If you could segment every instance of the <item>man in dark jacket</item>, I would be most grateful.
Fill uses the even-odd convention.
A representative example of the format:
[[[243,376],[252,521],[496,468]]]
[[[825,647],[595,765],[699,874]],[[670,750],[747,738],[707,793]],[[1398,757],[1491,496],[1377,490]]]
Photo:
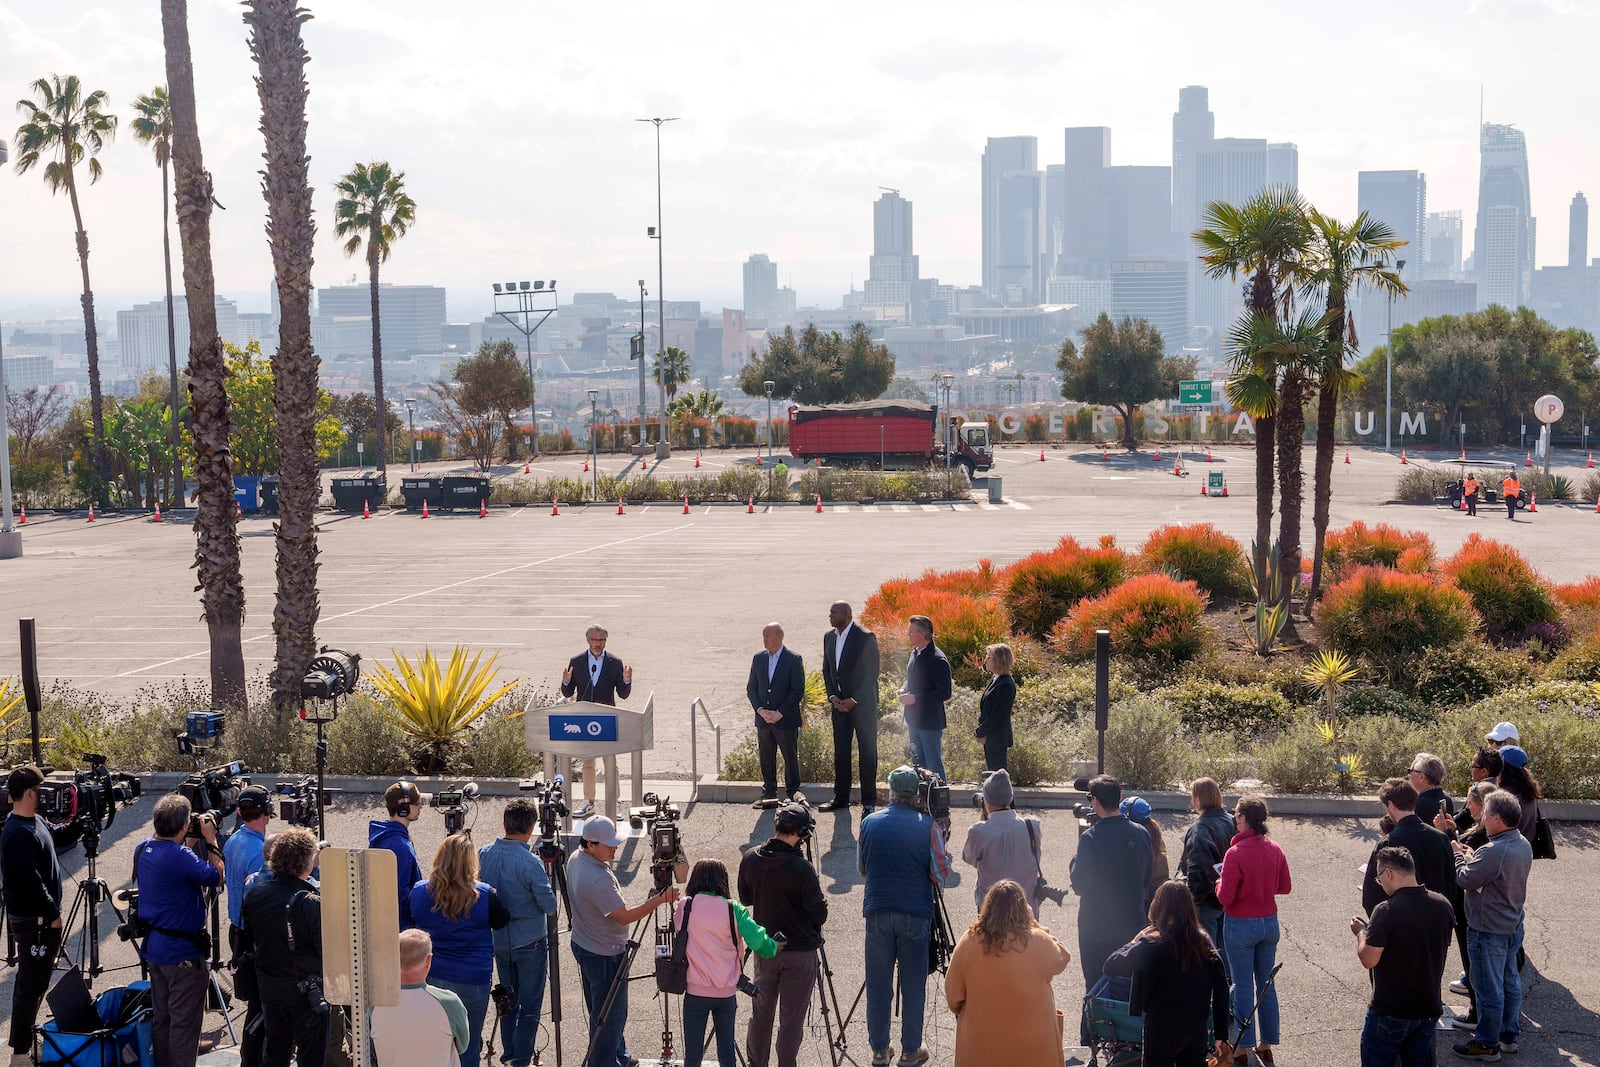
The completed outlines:
[[[1367,864],[1363,879],[1362,905],[1368,915],[1389,896],[1378,880],[1378,853],[1385,847],[1405,847],[1413,856],[1417,881],[1425,888],[1453,901],[1458,892],[1455,884],[1454,859],[1448,838],[1439,830],[1422,822],[1415,812],[1417,792],[1406,780],[1391,777],[1379,788],[1378,797],[1395,826],[1375,847]]]
[[[913,648],[909,661],[905,682],[897,694],[902,705],[914,764],[937,773],[941,780],[948,782],[942,755],[942,734],[946,726],[945,703],[953,695],[951,667],[945,655],[934,643],[934,625],[927,616],[915,615],[908,620],[908,639]]]
[[[795,1067],[804,1032],[805,1017],[818,972],[818,954],[829,909],[815,869],[805,858],[801,845],[814,826],[810,813],[802,804],[790,803],[777,810],[774,838],[745,854],[738,871],[737,888],[740,901],[751,908],[756,922],[775,935],[785,935],[784,950],[768,960],[757,956],[755,966],[756,995],[747,1034],[747,1056],[750,1067],[767,1067],[771,1050],[774,1015],[778,1016],[777,1067]]]
[[[853,738],[859,750],[861,802],[864,814],[872,813],[877,801],[878,754],[877,749],[878,688],[881,665],[877,635],[853,622],[852,606],[842,600],[831,605],[829,613],[830,628],[824,636],[822,674],[829,705],[834,744],[835,789],[833,798],[818,807],[828,812],[849,806],[851,782],[851,744]]]
[[[420,818],[428,800],[413,782],[398,781],[386,789],[384,796],[389,819],[369,821],[369,847],[389,849],[396,857],[397,888],[399,896],[399,925],[402,930],[414,927],[409,905],[411,890],[424,877],[409,833],[409,826]]]
[[[12,806],[0,834],[0,884],[18,959],[18,970],[11,1001],[10,1046],[15,1057],[26,1057],[31,1050],[38,1009],[48,987],[62,932],[62,894],[60,868],[48,826],[37,815],[40,785],[46,780],[35,766],[20,766],[11,771],[5,782]]]
[[[1191,808],[1199,817],[1184,834],[1183,845],[1177,868],[1178,875],[1188,886],[1194,899],[1201,924],[1217,949],[1226,974],[1227,960],[1222,945],[1223,910],[1216,893],[1220,867],[1236,829],[1233,817],[1224,809],[1222,792],[1215,780],[1205,776],[1191,783]]]
[[[1431,753],[1423,752],[1415,755],[1408,771],[1407,779],[1417,794],[1415,813],[1422,822],[1431,826],[1437,813],[1441,811],[1453,816],[1455,812],[1455,802],[1441,786],[1446,769],[1441,758]]]
[[[298,1049],[298,1063],[319,1063],[328,1041],[329,1013],[322,991],[321,901],[316,888],[309,880],[317,862],[318,845],[315,836],[305,829],[292,828],[277,835],[269,862],[273,878],[256,883],[246,892],[241,908],[240,951],[252,953],[257,976],[265,1031],[261,1062],[287,1065]]]
[[[1121,787],[1116,778],[1102,774],[1089,782],[1089,797],[1098,819],[1080,834],[1070,876],[1072,889],[1081,898],[1077,919],[1080,963],[1088,990],[1100,978],[1105,960],[1120,947],[1132,941],[1146,924],[1145,906],[1152,862],[1150,840],[1147,832],[1120,814]]]
[[[631,694],[633,671],[613,653],[607,651],[608,631],[599,625],[590,625],[585,632],[587,651],[572,657],[563,672],[560,690],[561,696],[615,707],[618,699],[627,699]],[[574,818],[584,818],[593,813],[597,786],[597,759],[582,760],[584,806],[573,813]],[[616,813],[606,813],[608,817]]]
[[[762,638],[764,649],[753,657],[747,683],[747,696],[754,712],[760,765],[763,777],[762,795],[752,806],[758,808],[777,807],[781,802],[777,794],[776,767],[778,751],[782,752],[785,776],[784,799],[790,798],[800,790],[801,780],[798,752],[798,739],[802,721],[801,707],[805,688],[805,673],[801,657],[784,647],[782,627],[774,621],[763,628]]]

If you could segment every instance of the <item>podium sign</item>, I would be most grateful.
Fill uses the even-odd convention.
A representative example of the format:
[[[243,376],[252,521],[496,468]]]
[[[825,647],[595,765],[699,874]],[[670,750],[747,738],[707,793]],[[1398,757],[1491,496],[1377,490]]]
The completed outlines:
[[[631,761],[631,804],[643,805],[643,751],[653,748],[653,693],[648,695],[641,710],[582,701],[562,702],[552,705],[524,709],[525,740],[530,750],[543,753],[546,780],[558,772],[571,782],[571,759],[602,759],[605,772],[605,807],[601,813],[614,816],[619,795],[616,756],[628,754]]]
[[[596,742],[615,742],[618,737],[618,720],[615,714],[552,714],[548,718],[547,742],[575,741]]]

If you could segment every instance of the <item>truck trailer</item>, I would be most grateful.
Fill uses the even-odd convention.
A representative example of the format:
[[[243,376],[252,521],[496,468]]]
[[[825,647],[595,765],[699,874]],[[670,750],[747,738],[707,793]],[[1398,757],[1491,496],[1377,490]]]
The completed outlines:
[[[943,465],[945,440],[937,407],[911,400],[883,400],[837,405],[795,406],[789,407],[789,454],[803,461],[821,460],[830,464],[880,467],[884,469]],[[986,422],[964,423],[949,428],[950,464],[964,467],[968,476],[991,467],[993,455]]]

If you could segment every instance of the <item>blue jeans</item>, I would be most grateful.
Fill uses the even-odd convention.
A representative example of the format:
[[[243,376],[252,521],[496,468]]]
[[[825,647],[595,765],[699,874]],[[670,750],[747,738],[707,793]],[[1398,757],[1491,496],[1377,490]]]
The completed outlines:
[[[542,938],[531,945],[495,954],[496,972],[501,983],[509,987],[513,995],[513,1010],[500,1019],[500,1031],[503,1053],[512,1067],[527,1067],[531,1062],[541,1017],[548,969],[548,941]]]
[[[737,1067],[735,1034],[736,996],[717,998],[686,994],[682,1004],[684,1035],[684,1067],[701,1067],[706,1039],[706,1023],[709,1016],[714,1026],[719,1067]]]
[[[942,756],[942,730],[924,730],[908,726],[908,736],[915,764],[938,774],[941,780],[948,781]]]
[[[876,1052],[890,1049],[889,1031],[893,996],[895,968],[899,967],[902,1053],[915,1053],[922,1045],[931,919],[902,912],[881,911],[866,916],[865,963],[868,1037],[871,1050]]]
[[[1437,1018],[1419,1019],[1399,1019],[1373,1012],[1368,1009],[1360,1038],[1361,1067],[1393,1067],[1398,1057],[1400,1067],[1433,1067]]]
[[[1514,934],[1492,934],[1468,927],[1467,939],[1472,985],[1476,1001],[1478,1022],[1474,1035],[1480,1044],[1493,1046],[1503,1042],[1516,1042],[1520,1035],[1520,1020],[1522,993],[1517,958],[1525,932],[1520,924]]]
[[[460,1054],[461,1064],[477,1064],[481,1059],[482,1034],[490,996],[490,985],[461,983],[431,977],[429,984],[454,992],[460,997],[467,1011],[470,1038],[468,1047]]]
[[[1213,946],[1217,951],[1223,965],[1225,975],[1231,976],[1223,938],[1223,922],[1224,914],[1221,908],[1205,904],[1197,904],[1197,913],[1201,927],[1210,938]]]
[[[1260,995],[1259,1011],[1238,1042],[1240,1049],[1256,1046],[1258,1023],[1262,1044],[1275,1045],[1280,1043],[1279,1005],[1275,985],[1261,993],[1274,965],[1276,950],[1280,937],[1279,921],[1276,915],[1260,918],[1240,918],[1224,915],[1223,939],[1233,983],[1233,1010],[1235,1025],[1249,1016]]]
[[[625,975],[611,1009],[600,1029],[596,1030],[598,1017],[613,979],[624,961],[624,953],[609,956],[592,953],[572,941],[571,949],[579,967],[585,1004],[589,1015],[590,1036],[594,1043],[588,1062],[593,1067],[608,1067],[625,1063],[627,1057],[624,1033],[628,1007],[628,982]],[[462,1059],[464,1067],[468,1061]]]

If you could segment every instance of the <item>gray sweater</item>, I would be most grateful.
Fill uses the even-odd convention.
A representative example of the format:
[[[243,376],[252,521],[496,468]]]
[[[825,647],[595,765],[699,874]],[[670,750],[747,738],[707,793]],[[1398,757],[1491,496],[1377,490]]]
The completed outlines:
[[[1455,856],[1455,876],[1457,884],[1463,889],[1468,927],[1486,933],[1505,935],[1514,934],[1523,920],[1527,881],[1532,863],[1532,844],[1516,829],[1510,829],[1492,837],[1468,858],[1460,853]]]

